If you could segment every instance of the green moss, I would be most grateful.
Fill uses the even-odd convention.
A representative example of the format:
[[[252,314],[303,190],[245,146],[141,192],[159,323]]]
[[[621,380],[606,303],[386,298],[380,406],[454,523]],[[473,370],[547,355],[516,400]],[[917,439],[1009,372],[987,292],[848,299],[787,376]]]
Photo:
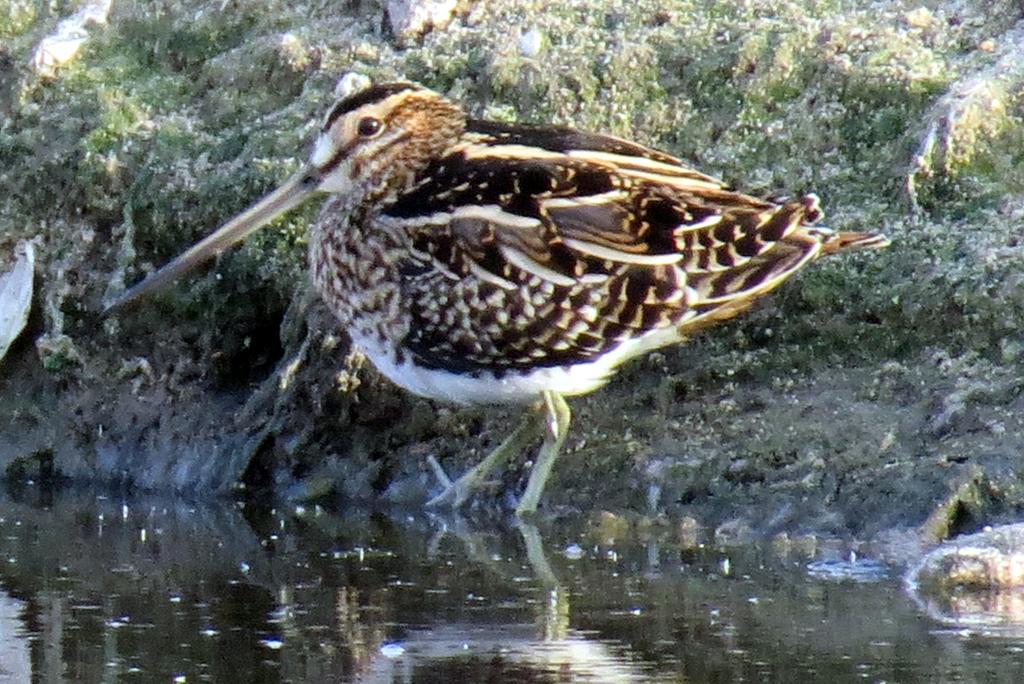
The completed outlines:
[[[262,20],[255,6],[238,6],[229,11],[215,12],[213,6],[204,7],[205,11],[189,12],[184,7],[173,11],[168,8],[154,8],[143,2],[139,12],[125,13],[117,25],[116,48],[133,62],[152,71],[170,70],[180,72],[192,71],[225,52],[244,43]]]
[[[40,360],[44,369],[52,373],[64,373],[82,365],[82,357],[74,342],[69,336],[62,334],[55,335],[44,335],[37,340],[36,345]]]
[[[18,36],[29,30],[39,18],[39,4],[30,0],[10,0],[0,6],[0,37],[9,38]]]
[[[926,539],[937,542],[948,539],[962,533],[975,531],[979,522],[986,519],[985,509],[992,506],[992,486],[984,472],[976,471],[953,492],[946,501],[942,502],[922,525],[921,532]]]
[[[126,96],[123,92],[113,90],[100,93],[100,110],[96,127],[83,136],[82,147],[87,156],[101,156],[117,152],[122,148],[125,140],[129,137],[145,118],[145,114],[132,99]]]

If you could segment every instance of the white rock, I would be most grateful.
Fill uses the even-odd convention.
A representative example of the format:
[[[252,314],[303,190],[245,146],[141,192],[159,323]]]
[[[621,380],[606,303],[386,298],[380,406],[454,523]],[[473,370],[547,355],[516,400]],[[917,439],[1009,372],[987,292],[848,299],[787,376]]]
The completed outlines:
[[[387,0],[386,9],[389,22],[396,37],[402,42],[415,38],[432,29],[443,29],[450,22],[458,4],[457,0]]]
[[[112,4],[112,0],[95,0],[85,4],[78,12],[59,23],[55,32],[42,40],[35,50],[32,60],[32,65],[35,71],[45,76],[53,76],[58,67],[72,59],[80,49],[88,37],[87,27],[90,23],[105,24]]]
[[[16,260],[12,268],[0,276],[0,361],[4,357],[11,344],[23,330],[27,322],[30,310],[33,287],[34,259],[34,245],[30,242],[21,242],[15,249]]]
[[[368,88],[372,82],[368,76],[357,72],[347,72],[340,78],[335,87],[334,92],[335,96],[339,98],[344,98]]]
[[[537,27],[533,27],[522,33],[519,40],[519,47],[521,55],[528,58],[534,58],[539,54],[543,45],[543,35]]]
[[[385,643],[380,648],[380,653],[387,658],[392,659],[399,658],[405,654],[405,648],[401,645],[397,643]]]

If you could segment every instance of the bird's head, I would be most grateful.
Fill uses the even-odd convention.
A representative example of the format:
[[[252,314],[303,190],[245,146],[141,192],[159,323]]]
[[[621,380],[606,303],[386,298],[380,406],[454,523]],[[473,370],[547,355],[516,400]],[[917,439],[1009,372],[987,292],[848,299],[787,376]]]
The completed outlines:
[[[355,193],[359,199],[374,198],[403,187],[434,158],[438,157],[459,138],[465,127],[465,115],[459,107],[435,92],[414,84],[401,82],[375,85],[341,99],[328,112],[315,143],[307,169],[319,181],[318,190],[331,193]]]
[[[458,140],[466,125],[465,115],[459,107],[436,92],[412,83],[396,82],[373,85],[342,98],[331,107],[317,135],[309,161],[284,184],[122,295],[107,307],[108,311],[126,305],[165,286],[210,257],[239,242],[256,230],[320,192],[345,195],[351,207],[366,201],[378,201],[408,186],[430,162]]]

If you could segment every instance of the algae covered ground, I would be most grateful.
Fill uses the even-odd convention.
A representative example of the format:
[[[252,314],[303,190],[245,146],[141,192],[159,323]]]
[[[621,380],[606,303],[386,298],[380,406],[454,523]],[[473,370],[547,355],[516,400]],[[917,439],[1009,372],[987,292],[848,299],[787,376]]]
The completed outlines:
[[[362,364],[306,284],[305,232],[320,207],[312,202],[170,291],[114,318],[102,316],[103,303],[268,191],[298,166],[343,74],[416,80],[449,94],[478,116],[514,121],[555,122],[624,136],[667,150],[755,195],[819,193],[834,229],[883,231],[894,241],[890,249],[818,263],[742,319],[629,365],[604,391],[573,401],[576,421],[546,499],[548,512],[608,510],[695,517],[729,534],[821,531],[868,536],[918,527],[936,538],[1021,515],[1024,382],[1024,11],[1017,2],[536,2],[464,2],[449,25],[398,45],[379,3],[119,1],[73,59],[45,74],[30,66],[35,48],[77,4],[13,1],[0,15],[0,266],[22,239],[37,241],[36,292],[28,328],[0,364],[0,463],[10,480],[100,480],[203,497],[237,491],[301,500],[337,497],[419,504],[435,486],[428,456],[456,473],[495,445],[519,417],[510,407],[459,409],[409,397]],[[500,483],[509,499],[522,486],[526,457]]]

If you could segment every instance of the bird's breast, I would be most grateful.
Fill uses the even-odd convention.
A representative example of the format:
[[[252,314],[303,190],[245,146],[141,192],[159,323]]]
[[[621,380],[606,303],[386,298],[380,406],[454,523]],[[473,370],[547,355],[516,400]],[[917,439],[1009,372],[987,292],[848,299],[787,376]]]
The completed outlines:
[[[311,232],[309,246],[309,258],[313,282],[322,299],[338,320],[354,339],[374,339],[384,344],[402,339],[408,331],[409,323],[408,311],[402,304],[398,266],[403,250],[402,246],[394,243],[386,234],[375,234],[341,220],[326,220],[323,216]]]

